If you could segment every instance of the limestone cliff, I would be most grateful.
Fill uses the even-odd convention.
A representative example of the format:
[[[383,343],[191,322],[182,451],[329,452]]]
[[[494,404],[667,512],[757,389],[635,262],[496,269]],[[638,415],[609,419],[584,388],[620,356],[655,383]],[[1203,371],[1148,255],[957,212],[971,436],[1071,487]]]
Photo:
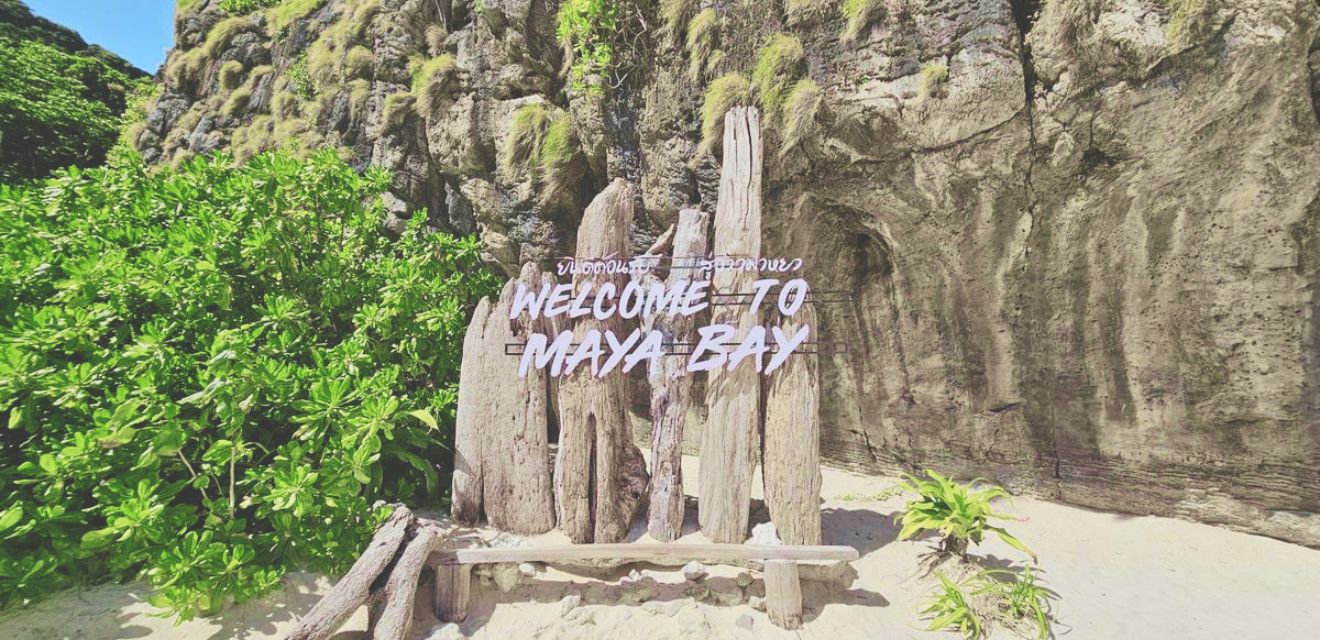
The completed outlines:
[[[820,308],[820,333],[849,343],[849,352],[821,361],[823,454],[833,462],[876,472],[931,465],[1078,504],[1139,513],[1175,514],[1320,546],[1320,152],[1320,11],[1315,0],[678,0],[619,2],[611,23],[612,62],[583,70],[556,35],[557,0],[291,0],[246,16],[226,16],[216,0],[196,0],[177,18],[178,45],[167,64],[164,90],[136,143],[150,161],[165,163],[223,148],[242,158],[274,145],[337,146],[354,162],[395,171],[393,223],[419,209],[438,227],[481,233],[492,262],[513,275],[521,262],[565,254],[588,198],[619,175],[641,185],[633,242],[642,249],[689,203],[711,209],[718,169],[702,107],[758,100],[767,112],[766,255],[803,256],[815,287],[848,291],[852,302]]]

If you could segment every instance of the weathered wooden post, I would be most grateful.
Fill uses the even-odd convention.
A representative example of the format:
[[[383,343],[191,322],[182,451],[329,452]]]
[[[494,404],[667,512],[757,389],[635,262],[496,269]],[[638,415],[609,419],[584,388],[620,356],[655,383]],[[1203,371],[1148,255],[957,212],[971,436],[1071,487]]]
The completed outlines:
[[[558,397],[560,414],[560,438],[554,478],[560,529],[574,542],[616,542],[625,539],[640,501],[645,496],[647,475],[640,451],[631,443],[628,419],[626,377],[619,375],[596,377],[590,367],[584,364],[560,380]],[[626,261],[630,255],[628,238],[633,218],[633,190],[624,179],[615,179],[588,207],[579,228],[576,255],[579,262],[607,258]],[[572,322],[575,343],[580,343],[590,330],[624,335],[623,322],[617,315],[601,321],[589,315]],[[620,292],[627,283],[627,274],[577,274],[574,279],[575,288],[598,287],[610,281]]]
[[[543,370],[529,370],[525,376],[519,376],[519,358],[505,354],[505,343],[525,342],[530,333],[542,331],[543,320],[524,317],[510,318],[512,303],[519,282],[534,291],[539,290],[543,276],[532,263],[524,266],[519,278],[508,282],[494,305],[482,300],[465,337],[457,413],[455,469],[453,484],[452,514],[457,521],[473,525],[484,512],[492,527],[520,534],[540,534],[554,527],[555,519],[548,453],[547,375]]]
[[[481,516],[483,471],[482,448],[482,428],[484,420],[484,408],[479,399],[478,384],[486,378],[483,368],[487,361],[485,357],[485,331],[492,305],[487,297],[479,301],[465,335],[460,376],[455,432],[455,454],[451,498],[451,515],[455,521],[470,525],[477,523]]]
[[[714,542],[735,543],[745,540],[749,515],[750,493],[761,421],[759,374],[754,367],[740,366],[731,371],[719,368],[709,371],[707,386],[708,419],[702,436],[699,481],[699,521],[704,532]],[[761,253],[761,194],[762,148],[757,108],[735,107],[726,114],[723,141],[723,160],[719,198],[714,224],[713,255],[757,259]],[[712,324],[728,324],[737,327],[731,342],[740,342],[758,322],[757,314],[741,305],[722,305],[713,307]],[[758,274],[756,270],[717,270],[712,276],[712,293],[728,294],[750,292]]]
[[[674,540],[681,535],[684,516],[684,495],[681,472],[682,444],[684,423],[691,400],[692,377],[686,370],[686,357],[666,357],[649,377],[651,392],[650,404],[653,427],[651,445],[651,487],[648,526],[649,535],[666,543]],[[701,275],[695,264],[706,256],[708,215],[696,209],[685,209],[680,212],[673,238],[672,261],[666,284],[672,288],[684,280],[699,280]],[[649,319],[651,329],[660,331],[666,344],[691,342],[693,336],[694,322],[691,316],[657,314]],[[660,283],[653,275],[649,282]]]
[[[818,366],[816,354],[797,354],[788,358],[780,368],[769,375],[766,392],[763,456],[763,477],[767,506],[779,537],[785,544],[818,545],[821,539],[820,492],[821,487]],[[784,319],[781,326],[785,335],[793,335],[803,326],[809,327],[816,338],[816,316],[811,303],[806,302],[793,317]]]

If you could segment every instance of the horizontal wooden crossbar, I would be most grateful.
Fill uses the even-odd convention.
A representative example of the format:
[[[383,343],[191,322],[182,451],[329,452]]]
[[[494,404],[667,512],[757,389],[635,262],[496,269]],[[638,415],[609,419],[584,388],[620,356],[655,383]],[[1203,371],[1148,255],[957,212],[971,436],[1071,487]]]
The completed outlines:
[[[821,561],[850,561],[858,559],[859,555],[856,549],[846,546],[743,545],[735,544],[615,543],[611,544],[560,545],[529,547],[475,548],[437,551],[432,553],[429,560],[434,564],[471,564],[533,562],[551,563],[610,559],[636,562],[659,561],[687,561],[724,562],[758,560]]]

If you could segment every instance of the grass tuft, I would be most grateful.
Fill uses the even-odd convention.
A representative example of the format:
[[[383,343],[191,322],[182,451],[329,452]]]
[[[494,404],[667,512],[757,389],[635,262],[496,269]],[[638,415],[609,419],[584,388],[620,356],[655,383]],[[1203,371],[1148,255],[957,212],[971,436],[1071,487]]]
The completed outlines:
[[[510,178],[521,172],[527,172],[534,185],[540,188],[540,199],[544,203],[570,188],[576,175],[576,160],[580,146],[569,113],[542,103],[531,103],[521,107],[514,113],[500,162],[501,170]]]
[[[443,98],[451,88],[451,81],[455,78],[457,69],[457,58],[452,54],[444,54],[414,65],[411,90],[416,99],[419,114],[426,116],[432,115],[440,104]]]
[[[777,117],[780,113],[794,77],[804,58],[804,49],[797,37],[784,33],[773,34],[768,43],[762,48],[751,77],[751,82],[759,102],[768,119]]]
[[[949,78],[949,71],[947,65],[941,61],[932,61],[923,64],[920,70],[920,96],[925,97],[941,95],[943,87]]]
[[[387,97],[383,105],[382,118],[383,127],[388,131],[401,125],[406,120],[408,112],[414,107],[416,99],[410,92],[400,91]]]
[[[687,35],[687,47],[689,55],[689,73],[694,81],[699,81],[710,74],[723,56],[716,49],[719,27],[719,13],[714,9],[708,8],[695,15],[688,24]]]
[[[371,51],[364,46],[359,45],[353,47],[347,54],[345,65],[345,74],[348,79],[352,79],[367,78],[371,77],[374,63],[374,56]]]
[[[1171,47],[1179,44],[1185,36],[1186,28],[1188,21],[1206,9],[1206,0],[1161,0],[1161,4],[1169,11],[1169,17],[1166,35]]]
[[[244,67],[243,63],[236,60],[230,60],[221,65],[219,72],[219,83],[222,89],[227,91],[231,91],[239,87],[243,79]]]
[[[265,11],[267,21],[268,33],[273,35],[281,31],[295,21],[304,17],[324,4],[327,0],[285,0],[285,1]]]
[[[784,9],[787,21],[791,25],[799,25],[808,24],[819,19],[828,13],[837,3],[833,0],[784,0]]]
[[[867,27],[880,17],[883,9],[883,0],[844,0],[841,7],[846,21],[841,37],[844,41],[852,41],[857,39]]]
[[[695,12],[697,4],[695,0],[660,0],[660,11],[662,23],[659,33],[663,40],[675,46],[683,42],[683,31]]]
[[[783,113],[783,140],[780,152],[781,158],[800,143],[805,137],[815,131],[816,118],[822,102],[822,93],[819,85],[807,77],[796,83],[788,94]]]
[[[963,591],[963,587],[952,580],[942,573],[937,573],[941,589],[927,597],[927,605],[919,611],[923,615],[932,618],[928,631],[939,631],[947,629],[960,631],[966,640],[977,640],[985,636],[984,625],[979,615],[974,611],[969,602],[969,596]]]
[[[713,152],[722,141],[725,114],[734,106],[751,104],[752,99],[751,84],[746,77],[740,74],[732,73],[717,78],[708,87],[702,109],[702,139],[699,149],[701,154]]]

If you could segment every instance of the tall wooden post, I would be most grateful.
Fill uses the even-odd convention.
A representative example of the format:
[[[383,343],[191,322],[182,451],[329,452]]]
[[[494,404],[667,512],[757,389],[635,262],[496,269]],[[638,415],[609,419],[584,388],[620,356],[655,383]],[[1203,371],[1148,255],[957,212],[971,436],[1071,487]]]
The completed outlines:
[[[778,535],[785,544],[816,545],[821,543],[820,493],[822,480],[820,465],[819,393],[817,355],[797,354],[788,358],[780,368],[770,374],[767,380],[763,456],[763,477],[767,506]],[[818,339],[815,311],[808,301],[792,317],[784,319],[780,326],[786,335],[794,335],[802,325],[810,327],[812,336]]]
[[[626,377],[616,373],[596,378],[588,361],[560,380],[558,396],[560,416],[560,439],[554,477],[560,528],[574,542],[617,542],[625,539],[638,506],[646,491],[646,468],[640,452],[631,442],[628,418]],[[583,261],[607,258],[627,261],[629,254],[628,238],[633,218],[633,190],[625,180],[616,178],[588,207],[579,228],[576,257]],[[590,315],[571,322],[575,344],[581,343],[589,331],[612,331],[620,337],[626,335],[623,321],[616,315],[602,321]],[[575,275],[574,283],[577,288],[601,286],[610,281],[621,292],[628,279],[626,274]]]
[[[746,538],[749,513],[750,494],[760,422],[760,377],[755,368],[745,364],[732,370],[716,369],[709,372],[707,387],[708,419],[703,431],[699,480],[699,518],[702,529],[713,542],[740,543]],[[758,111],[753,107],[735,107],[726,114],[723,142],[723,160],[719,198],[714,224],[713,255],[755,259],[761,256],[761,195],[762,149]],[[713,307],[712,324],[727,324],[737,327],[731,342],[739,343],[758,322],[757,315],[743,305],[722,305]],[[758,275],[756,271],[723,270],[712,275],[712,293],[749,293]]]
[[[681,472],[682,444],[684,423],[691,401],[692,376],[686,370],[686,357],[665,357],[650,376],[652,431],[651,487],[648,526],[648,532],[652,537],[665,542],[672,541],[681,535],[684,516],[684,495]],[[695,265],[706,255],[708,215],[696,209],[685,209],[680,212],[673,240],[673,259],[667,279],[668,286],[673,287],[684,281],[700,280],[702,275]],[[649,328],[660,331],[666,344],[692,342],[694,322],[691,316],[657,314],[651,318]],[[661,284],[652,276],[654,284]]]
[[[542,276],[534,264],[525,265],[519,278],[508,282],[494,305],[483,298],[465,337],[457,410],[452,515],[459,523],[474,524],[484,512],[490,524],[497,529],[522,534],[542,533],[554,527],[555,518],[548,452],[548,413],[547,374],[542,370],[530,370],[526,376],[519,376],[519,358],[505,354],[505,343],[525,342],[529,333],[543,331],[544,319],[509,318],[513,298],[520,283],[534,291],[540,289]]]

